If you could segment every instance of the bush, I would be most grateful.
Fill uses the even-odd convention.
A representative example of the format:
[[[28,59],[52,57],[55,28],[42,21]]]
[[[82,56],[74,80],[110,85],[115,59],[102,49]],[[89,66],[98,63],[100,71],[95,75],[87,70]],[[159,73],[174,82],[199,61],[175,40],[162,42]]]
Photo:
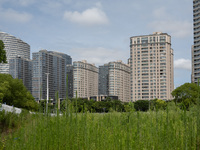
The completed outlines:
[[[134,103],[134,107],[136,110],[137,111],[148,111],[149,109],[149,101],[147,100],[139,100],[135,102]]]
[[[19,116],[17,114],[10,112],[5,112],[5,110],[1,111],[0,112],[0,133],[7,131],[9,130],[7,129],[11,129],[16,128],[18,127],[20,123],[19,120]]]

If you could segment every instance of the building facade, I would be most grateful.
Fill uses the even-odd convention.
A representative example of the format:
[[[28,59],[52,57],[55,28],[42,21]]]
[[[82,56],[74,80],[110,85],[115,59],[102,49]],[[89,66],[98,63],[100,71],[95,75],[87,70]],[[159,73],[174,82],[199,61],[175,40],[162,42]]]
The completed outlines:
[[[108,88],[109,84],[109,64],[104,64],[103,66],[99,66],[99,70],[98,81],[99,86],[98,84],[98,95],[109,95],[109,86]]]
[[[124,102],[129,102],[131,97],[130,88],[130,73],[131,73],[129,65],[122,63],[122,61],[118,61],[116,62],[109,62],[109,63],[99,67],[99,95],[118,96],[119,100],[123,101]]]
[[[64,59],[65,57],[66,63],[66,65],[69,65],[67,64],[72,65],[72,60],[71,56],[68,55],[60,52],[54,51],[49,51],[49,53],[50,53],[62,56]]]
[[[32,62],[31,60],[19,57],[15,57],[15,58],[9,60],[9,74],[11,74],[13,78],[16,78],[21,79],[24,85],[27,89],[28,90],[31,92],[32,92]]]
[[[20,39],[15,37],[15,36],[9,34],[4,32],[0,32],[0,40],[2,40],[4,44],[6,53],[7,61],[8,63],[6,64],[0,63],[0,73],[4,73],[8,74],[9,72],[9,65],[10,59],[15,59],[15,57],[21,57],[26,59],[30,59],[30,48],[29,44],[26,43]]]
[[[91,96],[95,96],[98,95],[98,69],[94,64],[86,63],[88,62],[84,60],[82,61],[77,61],[73,62],[73,79],[74,77],[73,84],[73,97],[76,97],[76,91],[77,93],[77,97],[83,98],[87,98]]]
[[[193,29],[194,35],[193,33],[194,37],[194,44],[192,48],[192,82],[197,83],[200,78],[200,24],[199,26],[200,22],[200,0],[193,0]]]
[[[67,90],[68,96],[68,98],[73,98],[73,78],[74,80],[73,75],[73,65],[69,64],[67,64],[66,70],[68,81],[68,86],[67,84],[68,88],[67,86],[68,92]]]
[[[156,98],[166,100],[172,99],[171,93],[174,89],[174,79],[173,56],[173,50],[171,47],[171,36],[165,33],[157,32],[150,35],[134,36],[130,38],[130,55],[131,77],[131,101],[144,100],[151,100]]]
[[[38,52],[36,52],[32,54],[33,69],[32,84],[32,95],[34,96],[35,100],[46,99],[47,97],[47,74],[45,73],[49,73],[49,98],[56,100],[55,99],[55,95],[58,91],[59,97],[60,98],[66,98],[66,59],[59,55],[49,52],[46,50],[41,50]]]

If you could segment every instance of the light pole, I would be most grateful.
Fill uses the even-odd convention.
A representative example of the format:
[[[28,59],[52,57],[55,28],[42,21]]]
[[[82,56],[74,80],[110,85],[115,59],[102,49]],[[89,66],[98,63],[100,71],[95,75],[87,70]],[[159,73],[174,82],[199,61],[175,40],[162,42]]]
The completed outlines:
[[[49,73],[45,73],[47,76],[47,97],[46,110],[46,114],[48,111],[48,106],[49,94],[49,89],[48,84],[49,80],[48,82],[49,78]]]

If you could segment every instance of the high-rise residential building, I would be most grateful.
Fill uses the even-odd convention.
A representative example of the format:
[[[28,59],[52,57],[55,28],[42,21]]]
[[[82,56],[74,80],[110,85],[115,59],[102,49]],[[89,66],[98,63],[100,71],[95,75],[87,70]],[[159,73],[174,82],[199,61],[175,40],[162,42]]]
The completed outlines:
[[[66,65],[69,65],[67,64],[71,65],[72,64],[72,60],[71,56],[68,55],[60,52],[54,51],[50,51],[48,52],[54,54],[59,55],[66,59]]]
[[[24,85],[27,89],[28,90],[31,92],[32,92],[32,62],[31,60],[20,57],[16,57],[14,58],[9,60],[9,74],[11,74],[13,78],[16,78],[21,79]]]
[[[72,60],[71,56],[68,55],[60,52],[54,51],[49,51],[49,53],[59,55],[63,57],[66,61],[66,72],[67,74],[65,75],[68,75],[68,83],[67,88],[68,88],[66,92],[67,94],[68,92],[68,98],[72,98],[73,96],[73,69]]]
[[[99,84],[98,87],[98,95],[109,95],[109,86],[108,88],[109,84],[109,64],[104,64],[103,66],[99,66],[99,70],[98,83]]]
[[[200,18],[199,20],[200,14],[200,0],[193,0],[193,24],[194,40],[194,44],[192,48],[192,82],[197,83],[200,78],[200,28],[199,23],[200,25]]]
[[[33,69],[32,67],[33,72],[32,81],[32,94],[36,100],[45,99],[47,98],[47,74],[45,73],[49,73],[49,83],[48,81],[49,87],[49,98],[50,98],[55,100],[55,96],[58,91],[59,97],[60,98],[65,98],[66,96],[66,59],[64,58],[60,55],[50,52],[49,52],[46,50],[41,50],[38,52],[34,52],[32,55]]]
[[[73,65],[69,64],[67,64],[66,71],[68,78],[68,86],[67,84],[68,88],[68,92],[67,90],[68,94],[68,98],[73,98],[73,79],[74,81],[73,74]]]
[[[99,95],[118,96],[119,100],[123,101],[124,102],[128,102],[131,100],[130,97],[130,77],[130,73],[131,73],[129,65],[122,63],[122,61],[118,61],[114,62],[110,62],[107,64],[102,65],[104,66],[99,66]]]
[[[131,101],[142,100],[151,100],[156,98],[166,100],[172,99],[171,93],[174,88],[174,79],[173,56],[173,50],[171,47],[171,36],[166,33],[154,32],[153,34],[147,35],[138,36],[134,36],[130,38],[130,55],[131,77]]]
[[[15,59],[15,57],[22,57],[26,59],[30,59],[30,48],[29,44],[26,43],[20,39],[15,37],[15,36],[9,34],[4,32],[0,32],[0,40],[2,40],[4,44],[6,53],[7,61],[8,63],[6,64],[0,63],[0,73],[4,73],[8,74],[9,72],[9,65],[10,59]]]
[[[77,61],[73,62],[73,76],[74,80],[73,85],[73,97],[76,97],[76,90],[77,92],[77,97],[83,98],[87,98],[91,96],[95,96],[98,95],[98,69],[94,64],[86,63],[88,62],[84,60],[82,61]]]

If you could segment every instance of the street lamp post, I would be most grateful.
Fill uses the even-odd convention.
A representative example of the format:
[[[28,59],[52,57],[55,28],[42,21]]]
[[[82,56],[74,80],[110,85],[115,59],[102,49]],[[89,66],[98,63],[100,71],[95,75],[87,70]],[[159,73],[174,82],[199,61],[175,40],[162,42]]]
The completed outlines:
[[[49,93],[49,83],[48,85],[49,79],[49,73],[45,73],[47,76],[47,97],[46,110],[46,114],[48,111],[48,107]]]

